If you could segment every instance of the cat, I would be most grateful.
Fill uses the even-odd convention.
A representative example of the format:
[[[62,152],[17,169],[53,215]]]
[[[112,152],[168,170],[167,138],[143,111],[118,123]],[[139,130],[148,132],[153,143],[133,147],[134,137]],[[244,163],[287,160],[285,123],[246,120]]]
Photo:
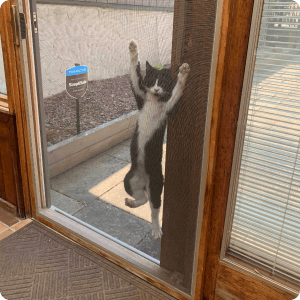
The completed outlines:
[[[172,76],[171,69],[164,69],[158,70],[146,62],[146,74],[144,80],[142,77],[140,63],[138,57],[137,44],[132,40],[129,45],[131,75],[131,84],[139,112],[134,133],[130,144],[131,168],[124,178],[124,186],[125,190],[134,200],[125,197],[125,205],[131,208],[135,208],[145,204],[150,200],[152,223],[152,237],[159,240],[162,236],[162,232],[159,222],[159,212],[161,204],[161,198],[164,182],[162,170],[162,164],[163,142],[168,116],[174,112],[183,92],[190,68],[187,62],[181,65],[177,78],[177,83],[175,83]]]

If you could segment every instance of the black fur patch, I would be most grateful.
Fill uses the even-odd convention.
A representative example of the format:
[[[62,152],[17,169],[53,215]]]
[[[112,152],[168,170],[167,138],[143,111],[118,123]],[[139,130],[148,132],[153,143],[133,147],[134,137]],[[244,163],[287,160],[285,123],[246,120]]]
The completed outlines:
[[[136,70],[138,77],[138,83],[140,90],[146,93],[146,89],[143,83],[143,79],[141,74],[140,63],[139,61],[138,64],[136,68]],[[138,110],[142,110],[142,109],[144,105],[144,99],[135,93],[135,92],[133,88],[132,83],[131,81],[131,87],[137,104]]]
[[[165,130],[167,122],[165,121],[160,128],[157,129],[151,138],[146,144],[145,149],[145,168],[146,172],[149,177],[149,189],[151,194],[150,198],[154,208],[160,208],[161,204],[161,195],[164,183],[162,168],[163,143]]]
[[[136,69],[139,80],[139,88],[145,93],[146,93],[146,89],[143,83],[143,78],[141,74],[140,62],[138,62],[137,69]]]

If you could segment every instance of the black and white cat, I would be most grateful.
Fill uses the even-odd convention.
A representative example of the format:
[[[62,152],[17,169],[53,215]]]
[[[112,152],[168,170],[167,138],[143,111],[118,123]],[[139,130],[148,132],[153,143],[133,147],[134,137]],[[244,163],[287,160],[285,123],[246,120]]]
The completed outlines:
[[[161,195],[164,183],[162,169],[162,165],[163,141],[168,117],[182,96],[188,74],[190,70],[189,65],[185,63],[180,67],[178,75],[177,83],[174,83],[170,69],[165,69],[159,70],[150,66],[146,61],[146,75],[144,79],[142,78],[140,64],[138,57],[137,46],[132,40],[129,45],[129,51],[131,62],[131,83],[133,92],[138,106],[139,112],[135,130],[132,139],[130,147],[131,161],[132,165],[124,180],[124,186],[127,193],[136,200],[126,198],[125,203],[128,207],[135,208],[145,204],[149,198],[152,215],[152,224],[153,228],[152,233],[153,238],[158,239],[163,235],[159,224],[159,212],[161,204]]]

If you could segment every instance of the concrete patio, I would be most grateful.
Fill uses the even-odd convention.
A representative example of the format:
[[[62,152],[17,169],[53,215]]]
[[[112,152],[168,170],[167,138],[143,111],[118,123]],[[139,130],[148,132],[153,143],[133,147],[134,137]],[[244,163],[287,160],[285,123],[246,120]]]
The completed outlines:
[[[56,176],[51,179],[51,205],[83,221],[158,260],[160,259],[160,242],[153,239],[151,233],[152,229],[151,220],[151,212],[149,203],[134,209],[125,206],[125,198],[130,196],[125,191],[123,183],[123,179],[130,168],[130,138],[104,152],[83,162],[69,170]],[[163,174],[165,169],[166,141],[166,136],[165,136],[163,156]],[[162,223],[162,208],[160,214],[160,220]]]

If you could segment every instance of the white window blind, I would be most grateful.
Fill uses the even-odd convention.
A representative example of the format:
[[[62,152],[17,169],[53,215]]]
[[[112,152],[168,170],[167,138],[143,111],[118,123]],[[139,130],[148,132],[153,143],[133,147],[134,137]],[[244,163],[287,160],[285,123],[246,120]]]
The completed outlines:
[[[300,283],[300,8],[296,1],[274,0],[265,0],[263,6],[250,98],[236,191],[234,195],[235,199],[235,205],[229,245],[227,253],[258,266],[269,272],[293,282]]]

